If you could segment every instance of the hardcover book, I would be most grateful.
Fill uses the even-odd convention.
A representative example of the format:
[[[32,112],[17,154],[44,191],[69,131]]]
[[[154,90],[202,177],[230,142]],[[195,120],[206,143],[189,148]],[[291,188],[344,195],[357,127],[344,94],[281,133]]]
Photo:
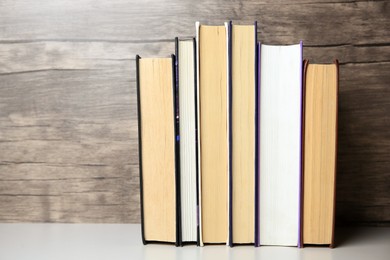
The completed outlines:
[[[259,128],[259,149],[259,210],[258,214],[259,220],[258,238],[259,245],[301,246],[301,198],[302,128],[302,43],[294,45],[280,46],[259,44],[259,72],[260,111]]]
[[[256,165],[255,161],[256,149],[255,131],[256,127],[257,59],[256,37],[257,31],[257,24],[252,25],[229,25],[231,34],[229,56],[231,92],[230,99],[231,130],[230,151],[231,149],[229,184],[229,245],[238,244],[247,244],[254,243],[255,235],[255,193]]]
[[[176,62],[176,97],[178,98],[177,117],[179,120],[179,126],[180,158],[180,186],[181,200],[180,204],[181,220],[181,236],[182,242],[195,242],[199,241],[198,237],[199,229],[197,218],[198,210],[198,190],[197,175],[198,170],[197,159],[197,141],[196,130],[197,126],[196,113],[196,54],[195,52],[196,46],[194,38],[186,39],[181,39],[175,38]]]
[[[201,25],[198,21],[196,24],[197,44],[197,87],[198,105],[198,144],[199,172],[198,176],[199,190],[200,236],[200,246],[204,243],[227,243],[228,237],[228,183],[229,161],[229,113],[228,72],[228,39],[229,35],[228,24],[220,26]]]
[[[337,147],[337,119],[338,85],[338,63],[337,60],[332,64],[310,64],[308,60],[304,62],[305,108],[304,135],[304,165],[303,216],[303,244],[327,245],[334,246],[334,226],[335,204],[336,165]]]
[[[138,122],[140,175],[142,239],[144,244],[151,242],[162,242],[175,243],[178,247],[181,241],[180,234],[180,215],[178,211],[180,199],[179,184],[178,154],[176,141],[175,106],[175,56],[168,58],[141,58],[137,55],[136,59],[137,73]]]

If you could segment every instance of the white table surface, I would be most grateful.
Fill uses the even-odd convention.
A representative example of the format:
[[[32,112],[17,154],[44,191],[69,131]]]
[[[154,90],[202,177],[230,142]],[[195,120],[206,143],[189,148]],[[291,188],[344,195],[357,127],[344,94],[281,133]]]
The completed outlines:
[[[336,228],[338,247],[334,249],[323,247],[307,247],[303,249],[287,247],[263,247],[255,248],[251,246],[238,246],[231,248],[224,246],[212,246],[198,247],[191,245],[177,248],[172,245],[142,244],[139,224],[0,224],[0,260],[23,259],[55,260],[66,259],[116,259],[124,259],[128,260],[139,259],[168,259],[172,260],[181,259],[189,260],[196,259],[230,259],[246,260],[257,259],[286,259],[290,260],[299,259],[315,260],[360,259],[390,259],[390,228]]]

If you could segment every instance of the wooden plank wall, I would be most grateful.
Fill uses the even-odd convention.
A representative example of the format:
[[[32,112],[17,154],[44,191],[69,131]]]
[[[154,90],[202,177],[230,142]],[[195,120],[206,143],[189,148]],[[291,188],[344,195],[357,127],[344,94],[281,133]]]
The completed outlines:
[[[0,0],[0,222],[73,222],[124,223],[140,221],[139,202],[139,181],[135,73],[135,56],[167,56],[174,51],[173,37],[178,36],[195,36],[195,21],[218,24],[228,20],[243,24],[259,21],[258,38],[265,44],[288,44],[304,40],[304,57],[314,62],[331,62],[335,57],[340,60],[339,135],[339,151],[337,185],[337,220],[339,224],[390,225],[390,1],[314,0],[234,0],[228,1],[160,0],[116,0],[106,1],[80,0],[76,1],[62,0]]]

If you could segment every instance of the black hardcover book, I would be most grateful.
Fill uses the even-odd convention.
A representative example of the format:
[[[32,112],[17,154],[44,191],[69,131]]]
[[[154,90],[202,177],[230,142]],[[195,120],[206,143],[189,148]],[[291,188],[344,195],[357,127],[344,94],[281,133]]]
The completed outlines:
[[[140,180],[141,222],[142,240],[144,244],[156,242],[161,243],[173,243],[177,246],[181,246],[180,187],[180,161],[176,96],[176,60],[174,54],[169,58],[147,58],[143,59],[137,54],[136,59],[138,118],[139,158]],[[171,75],[165,75],[168,70]],[[171,95],[165,95],[170,91]]]
[[[228,24],[228,69],[229,127],[229,226],[228,244],[231,248],[234,244],[256,244],[258,221],[258,202],[257,198],[258,186],[258,132],[257,128],[258,122],[258,86],[257,47],[257,21],[252,25],[233,25],[231,21]],[[254,70],[250,73],[246,72],[250,66]],[[240,212],[235,212],[237,205],[240,205]],[[247,33],[253,31],[254,36]],[[252,111],[247,111],[248,107],[251,107]],[[254,193],[249,197],[247,193]],[[251,117],[246,118],[250,113]],[[250,81],[253,85],[248,85]],[[239,145],[234,148],[234,144]],[[248,200],[252,203],[247,204]]]

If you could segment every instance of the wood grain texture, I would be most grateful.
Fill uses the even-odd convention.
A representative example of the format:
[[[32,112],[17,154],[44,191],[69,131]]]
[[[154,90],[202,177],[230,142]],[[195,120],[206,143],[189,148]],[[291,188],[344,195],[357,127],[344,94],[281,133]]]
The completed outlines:
[[[130,0],[96,1],[39,0],[35,1],[17,0],[0,0],[0,222],[140,222],[139,200],[138,153],[135,73],[135,53],[143,57],[160,56],[168,57],[174,50],[173,36],[195,36],[195,20],[207,23],[219,24],[229,19],[238,24],[252,24],[253,20],[258,20],[258,39],[265,43],[274,44],[297,43],[299,39],[304,41],[304,57],[315,63],[330,62],[337,57],[340,62],[339,131],[336,217],[339,224],[390,225],[390,88],[390,5],[388,1],[321,0],[292,0],[287,3],[280,0],[186,1]]]

